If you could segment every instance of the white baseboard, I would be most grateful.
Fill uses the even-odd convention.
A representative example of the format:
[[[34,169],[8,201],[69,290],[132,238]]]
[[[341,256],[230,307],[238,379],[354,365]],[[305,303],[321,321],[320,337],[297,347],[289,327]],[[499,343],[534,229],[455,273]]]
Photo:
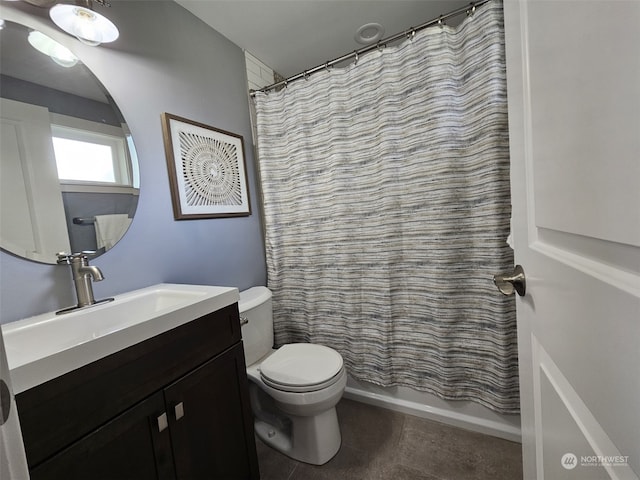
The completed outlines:
[[[521,443],[521,428],[513,423],[519,423],[519,419],[507,421],[494,420],[464,413],[441,407],[402,398],[382,392],[372,392],[356,386],[347,386],[344,394],[345,398],[403,413],[409,414],[461,428]],[[499,417],[496,413],[492,415]]]

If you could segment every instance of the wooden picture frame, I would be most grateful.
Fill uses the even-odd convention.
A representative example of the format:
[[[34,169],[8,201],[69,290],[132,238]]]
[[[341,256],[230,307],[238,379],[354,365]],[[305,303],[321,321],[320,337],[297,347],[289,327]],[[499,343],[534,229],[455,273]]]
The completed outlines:
[[[162,113],[162,123],[164,142],[175,220],[233,217],[251,215],[250,202],[244,151],[244,142],[242,136],[201,123],[167,113]]]

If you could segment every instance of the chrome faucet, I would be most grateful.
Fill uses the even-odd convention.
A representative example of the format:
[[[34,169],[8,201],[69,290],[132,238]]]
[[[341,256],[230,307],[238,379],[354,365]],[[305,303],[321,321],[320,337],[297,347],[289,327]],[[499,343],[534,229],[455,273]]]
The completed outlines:
[[[63,252],[57,254],[57,264],[70,264],[78,302],[76,306],[71,307],[55,312],[58,314],[67,313],[77,309],[84,308],[101,303],[108,302],[115,299],[109,298],[97,301],[95,300],[92,285],[92,281],[102,281],[104,277],[101,271],[98,267],[89,265],[89,256],[96,252],[92,252],[84,251],[85,252],[68,254]]]

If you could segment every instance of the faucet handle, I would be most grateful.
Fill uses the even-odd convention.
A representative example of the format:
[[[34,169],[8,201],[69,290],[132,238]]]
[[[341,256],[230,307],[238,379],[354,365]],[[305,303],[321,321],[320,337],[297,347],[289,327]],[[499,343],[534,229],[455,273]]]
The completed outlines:
[[[96,255],[97,251],[81,251],[83,252],[71,253],[61,252],[57,253],[57,264],[69,264],[75,259],[83,259],[88,260],[88,258]]]
[[[57,258],[57,263],[60,264],[69,264],[73,255],[65,252],[59,252],[56,254]]]

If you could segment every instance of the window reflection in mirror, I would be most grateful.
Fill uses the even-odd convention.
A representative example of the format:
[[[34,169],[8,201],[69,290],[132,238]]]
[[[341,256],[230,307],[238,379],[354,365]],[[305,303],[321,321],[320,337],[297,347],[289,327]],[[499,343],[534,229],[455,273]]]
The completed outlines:
[[[5,250],[28,259],[54,264],[59,251],[74,252],[96,250],[99,254],[114,246],[127,230],[137,206],[139,190],[139,174],[133,141],[120,111],[102,85],[81,62],[65,66],[32,48],[27,40],[31,29],[12,22],[6,22],[5,28],[0,31],[0,183],[0,246]]]

